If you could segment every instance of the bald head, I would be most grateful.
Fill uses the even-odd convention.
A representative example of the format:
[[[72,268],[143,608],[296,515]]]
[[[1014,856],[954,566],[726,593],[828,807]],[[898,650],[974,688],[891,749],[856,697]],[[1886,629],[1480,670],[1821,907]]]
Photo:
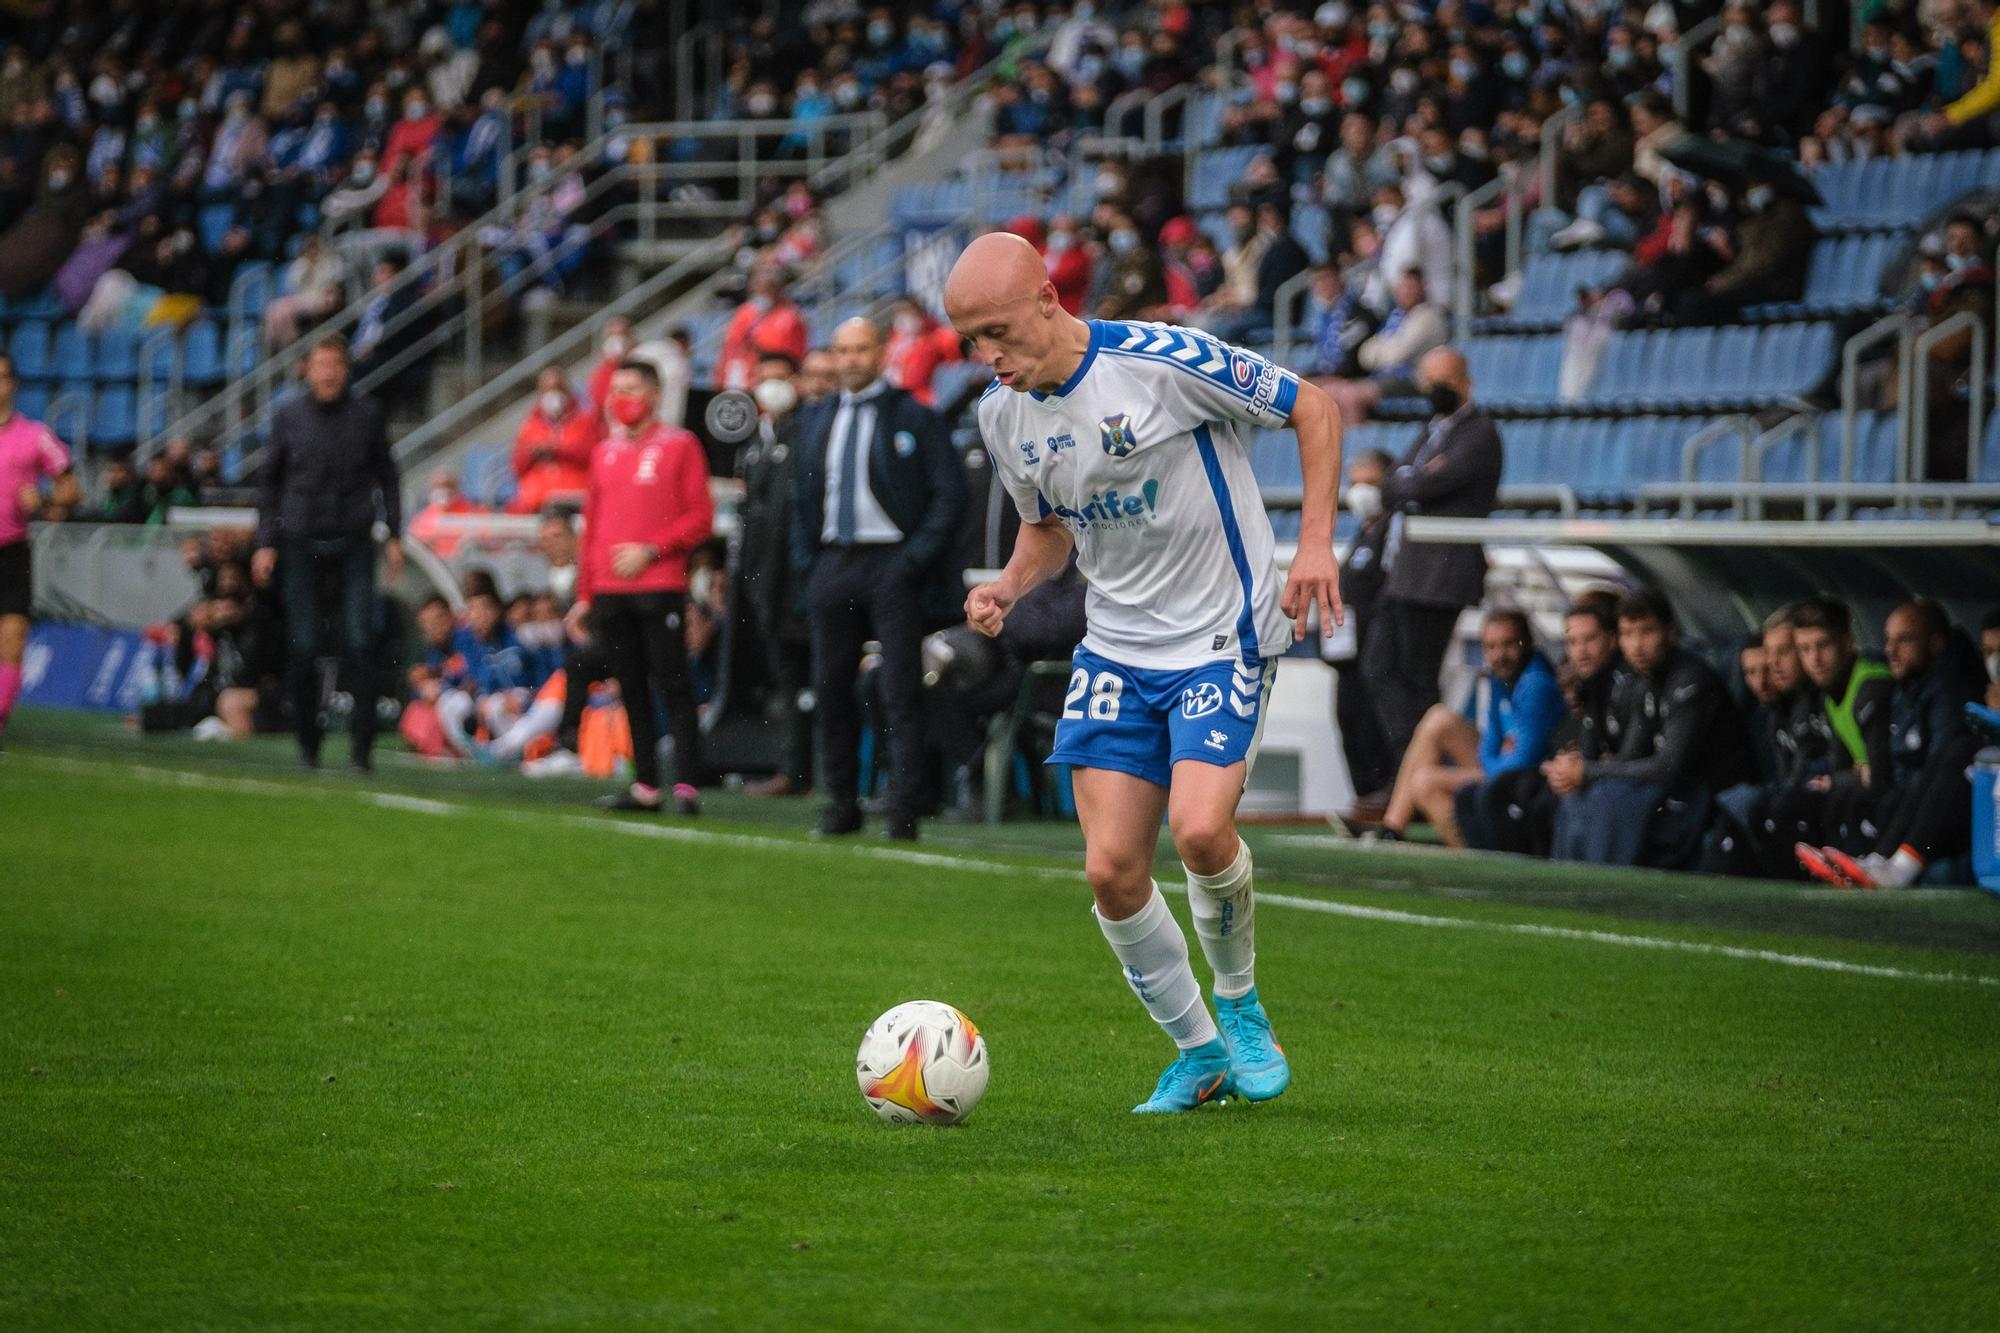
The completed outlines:
[[[849,392],[858,393],[869,387],[881,374],[883,359],[883,339],[880,331],[872,321],[864,317],[854,317],[845,321],[836,328],[831,345],[837,375],[842,387]]]
[[[1425,353],[1418,362],[1416,380],[1419,387],[1431,396],[1433,408],[1441,415],[1447,415],[1472,399],[1472,387],[1466,360],[1460,352],[1449,346],[1438,346]],[[1453,399],[1448,407],[1440,390],[1449,390]]]
[[[969,315],[998,306],[1006,306],[1033,299],[1048,280],[1044,259],[1026,239],[1010,233],[993,232],[974,239],[956,262],[948,278],[944,294],[948,316],[958,323],[961,310]]]
[[[975,357],[991,366],[1002,385],[1021,391],[1058,386],[1080,363],[1089,342],[1089,327],[1061,307],[1041,253],[1019,235],[997,232],[978,237],[965,249],[951,271],[943,293],[947,316],[959,334],[972,342]]]

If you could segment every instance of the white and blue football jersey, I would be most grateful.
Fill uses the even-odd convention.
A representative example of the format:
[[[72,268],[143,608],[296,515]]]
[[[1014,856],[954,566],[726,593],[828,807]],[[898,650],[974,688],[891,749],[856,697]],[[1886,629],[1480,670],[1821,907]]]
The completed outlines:
[[[1059,389],[1047,394],[991,387],[978,403],[979,424],[999,477],[1027,523],[1058,516],[1072,534],[1088,585],[1086,649],[1119,663],[1145,669],[1183,668],[1226,658],[1254,665],[1283,653],[1291,643],[1291,625],[1280,610],[1273,535],[1238,427],[1279,427],[1288,423],[1298,390],[1296,376],[1253,353],[1221,343],[1198,331],[1163,324],[1093,320],[1089,347],[1079,367]]]

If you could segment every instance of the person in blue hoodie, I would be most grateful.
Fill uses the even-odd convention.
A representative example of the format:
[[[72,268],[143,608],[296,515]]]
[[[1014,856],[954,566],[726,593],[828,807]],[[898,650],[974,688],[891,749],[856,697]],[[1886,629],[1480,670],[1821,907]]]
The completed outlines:
[[[1487,614],[1480,632],[1485,669],[1465,713],[1435,704],[1423,717],[1402,760],[1380,833],[1388,840],[1400,839],[1417,816],[1427,819],[1447,846],[1465,847],[1454,805],[1459,790],[1541,762],[1547,757],[1552,733],[1568,711],[1554,668],[1534,647],[1532,628],[1525,612],[1500,608]]]
[[[482,589],[467,596],[465,622],[453,632],[444,691],[436,705],[448,744],[461,756],[475,756],[478,746],[471,733],[474,719],[481,715],[482,701],[504,697],[511,691],[527,691],[533,686],[531,656],[523,650],[505,621],[502,603],[496,594]]]

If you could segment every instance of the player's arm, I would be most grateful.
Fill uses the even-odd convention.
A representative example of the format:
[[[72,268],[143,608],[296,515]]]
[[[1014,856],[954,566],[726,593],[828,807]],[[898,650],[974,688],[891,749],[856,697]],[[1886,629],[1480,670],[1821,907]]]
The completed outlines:
[[[45,496],[34,482],[25,485],[17,498],[24,515],[31,519],[52,509],[67,513],[73,511],[81,501],[81,491],[75,471],[67,467],[51,476],[49,493]]]
[[[1300,535],[1281,601],[1282,611],[1293,620],[1296,636],[1305,636],[1309,612],[1316,603],[1321,608],[1322,624],[1341,624],[1344,615],[1339,592],[1339,573],[1332,546],[1341,466],[1341,423],[1338,408],[1323,390],[1301,379],[1289,422],[1298,439],[1303,486]]]
[[[1052,516],[1038,522],[1022,524],[1008,562],[997,580],[975,586],[969,593],[966,604],[967,621],[972,627],[991,637],[999,633],[1009,610],[1024,596],[1042,582],[1062,572],[1067,565],[1073,546],[1073,538],[1061,520]]]

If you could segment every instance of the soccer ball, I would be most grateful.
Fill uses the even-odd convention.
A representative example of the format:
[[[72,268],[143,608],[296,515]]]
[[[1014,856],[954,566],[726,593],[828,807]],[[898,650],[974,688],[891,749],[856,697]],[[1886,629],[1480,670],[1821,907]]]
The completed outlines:
[[[857,1078],[863,1098],[880,1117],[892,1123],[954,1124],[969,1115],[987,1088],[989,1069],[985,1042],[974,1023],[955,1007],[936,1001],[920,1000],[901,1003],[880,1016],[864,1034],[857,1056]]]

